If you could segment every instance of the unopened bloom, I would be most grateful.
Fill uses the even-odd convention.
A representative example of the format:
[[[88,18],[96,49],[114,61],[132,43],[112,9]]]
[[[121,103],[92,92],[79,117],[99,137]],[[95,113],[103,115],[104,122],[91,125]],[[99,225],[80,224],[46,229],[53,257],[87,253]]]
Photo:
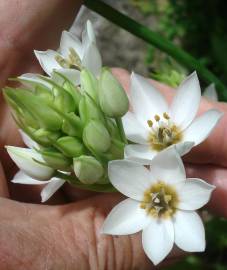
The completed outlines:
[[[145,252],[154,264],[158,264],[168,255],[172,248],[174,243],[183,250],[189,252],[200,252],[205,250],[205,234],[203,224],[199,216],[195,211],[205,205],[209,200],[211,193],[215,187],[197,178],[186,178],[184,167],[181,159],[174,146],[161,152],[154,157],[151,163],[150,170],[135,161],[125,160],[111,161],[109,164],[109,178],[114,187],[129,198],[120,203],[112,209],[104,223],[103,228],[103,233],[114,235],[125,235],[137,233],[142,230],[142,244]]]
[[[54,174],[54,169],[46,165],[44,165],[45,161],[42,156],[35,150],[31,148],[23,148],[19,147],[7,146],[6,148],[9,154],[12,159],[20,169],[18,173],[14,177],[11,182],[15,183],[33,185],[43,185],[47,184],[41,192],[41,196],[42,202],[47,201],[65,182],[65,180],[53,176]],[[25,134],[22,132],[22,137],[26,145],[30,147],[37,146],[37,144],[33,141]]]
[[[218,122],[223,113],[213,109],[209,110],[194,120],[199,107],[201,96],[201,92],[199,82],[195,72],[184,80],[177,90],[171,105],[169,106],[161,93],[152,86],[148,80],[137,74],[133,73],[131,77],[131,103],[133,112],[128,112],[123,118],[123,122],[126,135],[129,141],[136,143],[126,146],[125,151],[125,157],[137,160],[141,159],[144,164],[149,164],[150,161],[157,153],[170,146],[176,145],[178,152],[182,155],[186,154],[193,145],[196,146],[206,139]]]
[[[63,74],[73,82],[76,84],[79,84],[80,71],[84,67],[86,68],[96,75],[99,74],[102,63],[101,57],[98,49],[96,45],[96,40],[93,28],[91,22],[87,21],[86,27],[82,34],[82,42],[75,36],[71,33],[63,30],[60,43],[60,47],[58,51],[51,50],[43,51],[34,51],[37,58],[44,71],[49,75],[56,76],[52,71],[56,70]]]

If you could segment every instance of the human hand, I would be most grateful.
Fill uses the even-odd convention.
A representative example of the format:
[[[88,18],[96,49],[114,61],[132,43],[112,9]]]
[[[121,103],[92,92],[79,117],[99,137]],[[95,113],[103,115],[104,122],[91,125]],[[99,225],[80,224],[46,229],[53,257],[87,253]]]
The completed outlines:
[[[81,200],[78,200],[79,191],[66,186],[64,190],[65,197],[60,199],[58,202],[63,203],[69,200],[77,199],[77,201],[69,204],[53,206],[28,204],[20,203],[7,199],[0,199],[0,217],[3,222],[0,228],[0,233],[2,257],[2,268],[13,269],[23,269],[28,265],[30,260],[34,260],[34,269],[52,268],[57,269],[88,269],[116,269],[124,267],[127,269],[151,269],[150,263],[143,253],[140,239],[140,235],[116,237],[100,235],[99,231],[106,216],[113,206],[124,198],[118,194],[96,194],[85,199],[83,195],[87,197],[91,194],[83,193]],[[225,161],[226,158],[224,148],[220,153],[218,143],[223,143],[224,137],[224,131],[223,126],[226,120],[225,115],[219,124],[207,141],[200,146],[195,148],[192,154],[187,155],[185,159],[190,177],[200,177],[218,186],[209,207],[223,216],[227,216],[226,208],[224,208],[227,189],[225,183],[225,174],[226,176]],[[113,69],[115,75],[127,90],[129,83],[129,76],[127,72],[119,69]],[[227,109],[226,104],[209,102],[204,99],[201,104],[201,112],[215,106],[224,113]],[[170,100],[173,90],[156,82],[152,81]],[[179,250],[175,250],[167,259],[164,263],[168,264],[183,254]],[[3,196],[7,196],[6,186],[2,185],[0,189]],[[32,192],[36,196],[40,193],[37,189]],[[1,180],[4,179],[3,170],[1,173]],[[9,260],[9,258],[14,258],[14,260]],[[35,242],[36,244],[30,245]]]

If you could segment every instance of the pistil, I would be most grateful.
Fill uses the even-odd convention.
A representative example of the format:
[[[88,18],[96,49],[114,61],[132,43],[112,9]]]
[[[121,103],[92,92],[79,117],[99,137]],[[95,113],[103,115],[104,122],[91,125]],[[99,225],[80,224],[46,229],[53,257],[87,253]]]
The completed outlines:
[[[149,189],[144,192],[144,196],[143,200],[140,205],[140,207],[146,211],[148,215],[150,215],[156,218],[167,218],[172,217],[172,216],[175,212],[178,202],[178,197],[174,187],[171,186],[164,183],[160,181],[156,184],[152,185]]]

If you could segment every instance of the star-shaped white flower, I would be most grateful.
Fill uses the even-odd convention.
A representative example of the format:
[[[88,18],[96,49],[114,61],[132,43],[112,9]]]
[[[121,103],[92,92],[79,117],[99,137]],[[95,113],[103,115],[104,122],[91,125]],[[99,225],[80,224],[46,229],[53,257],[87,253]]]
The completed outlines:
[[[212,192],[215,187],[206,183],[200,179],[192,178],[186,179],[184,167],[181,159],[174,147],[165,150],[156,155],[152,161],[150,170],[135,161],[123,160],[111,161],[109,164],[109,178],[114,187],[129,198],[123,201],[114,207],[105,220],[102,231],[106,234],[117,235],[125,235],[137,233],[142,230],[142,243],[145,252],[155,265],[159,263],[170,253],[174,243],[181,249],[188,252],[200,252],[205,250],[205,234],[203,224],[198,214],[194,211],[202,207],[208,202]]]
[[[148,80],[141,76],[134,73],[131,76],[131,103],[133,112],[128,112],[123,118],[123,124],[127,139],[136,144],[130,144],[125,147],[125,157],[139,161],[139,160],[144,164],[149,164],[152,159],[157,153],[166,148],[175,144],[180,155],[184,155],[194,146],[199,144],[206,139],[218,122],[223,113],[213,109],[209,110],[194,120],[199,107],[201,96],[201,92],[198,78],[195,72],[186,78],[176,91],[175,96],[170,107],[161,93],[150,84]]]
[[[63,31],[61,36],[60,47],[58,51],[51,50],[43,51],[34,51],[37,58],[44,71],[55,79],[56,74],[52,72],[55,70],[61,73],[66,77],[76,84],[79,84],[80,80],[80,70],[84,67],[91,71],[95,75],[99,75],[102,64],[101,56],[97,47],[96,42],[94,31],[91,22],[87,21],[86,27],[82,34],[82,41],[71,33],[66,31]],[[57,81],[59,78],[57,75]]]
[[[6,146],[7,151],[12,159],[20,169],[18,173],[14,177],[12,180],[13,183],[25,184],[30,185],[43,185],[47,184],[41,192],[41,201],[44,202],[48,200],[65,182],[65,180],[56,177],[52,177],[54,173],[54,169],[51,168],[42,164],[40,164],[45,162],[40,154],[31,147],[35,147],[39,146],[24,133],[22,131],[21,133],[24,143],[31,148],[25,148],[9,146]]]

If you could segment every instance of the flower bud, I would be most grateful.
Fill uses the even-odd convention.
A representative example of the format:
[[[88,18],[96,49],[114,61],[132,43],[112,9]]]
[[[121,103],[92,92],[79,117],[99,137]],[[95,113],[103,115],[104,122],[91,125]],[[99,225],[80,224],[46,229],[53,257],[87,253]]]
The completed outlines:
[[[61,133],[57,131],[53,132],[54,131],[50,131],[42,128],[41,129],[35,130],[32,134],[32,135],[36,142],[42,145],[47,146],[51,146],[53,141],[55,141],[60,137]]]
[[[76,105],[72,96],[68,92],[63,89],[65,88],[58,87],[54,87],[53,89],[54,99],[53,104],[60,110],[66,113],[73,112],[76,110]]]
[[[26,174],[33,178],[41,180],[46,180],[50,179],[54,172],[55,171],[51,168],[47,166],[40,164],[39,162],[43,163],[45,162],[40,154],[35,151],[36,150],[25,148],[15,147],[11,146],[7,146],[6,148],[9,154],[12,159],[20,169],[21,170]],[[35,161],[37,160],[38,162]]]
[[[85,152],[85,148],[82,142],[77,138],[69,136],[64,136],[66,137],[62,137],[56,141],[56,146],[62,153],[68,157],[77,157],[84,154]]]
[[[83,124],[80,118],[74,113],[72,112],[66,115],[68,116],[64,119],[63,120],[62,131],[68,135],[71,136],[82,137],[83,128]]]
[[[46,128],[53,131],[58,130],[60,129],[62,125],[62,121],[63,121],[59,114],[49,105],[52,103],[49,103],[44,99],[35,95],[35,94],[30,91],[23,89],[19,89],[17,90],[8,88],[4,90],[4,93],[7,99],[16,104],[17,108],[14,107],[16,114],[18,115],[17,111],[19,110],[20,111],[19,118],[24,117],[25,121],[28,113],[30,115],[29,116],[33,118],[34,122],[37,122],[41,128]]]
[[[99,107],[94,101],[91,97],[85,94],[81,99],[79,106],[79,110],[80,116],[83,122],[83,123],[87,123],[88,121],[92,119],[96,119],[103,122],[104,124],[104,117],[102,112]]]
[[[111,144],[111,139],[109,134],[106,128],[102,123],[102,122],[95,120],[91,120],[86,126],[84,129],[83,136],[83,140],[85,144],[91,151],[93,150],[98,153],[102,153],[106,152],[109,148]]]
[[[100,106],[105,115],[106,115],[113,118],[121,117],[128,111],[129,107],[129,103],[128,98],[124,90],[120,84],[117,80],[108,69],[103,69],[101,75],[99,82],[99,100]]]
[[[103,176],[104,172],[104,170],[102,164],[92,156],[86,156],[84,155],[73,159],[74,171],[76,175],[81,182],[85,184],[92,184],[96,182]]]
[[[42,156],[42,157],[47,164],[52,168],[59,170],[64,170],[62,171],[69,170],[70,164],[71,164],[71,160],[70,159],[65,157],[64,155],[57,151],[52,149],[46,149],[42,150],[39,150],[39,151]]]
[[[95,77],[89,70],[85,69],[83,69],[80,74],[81,78],[81,88],[83,92],[86,92],[96,103],[98,100],[98,81]]]

